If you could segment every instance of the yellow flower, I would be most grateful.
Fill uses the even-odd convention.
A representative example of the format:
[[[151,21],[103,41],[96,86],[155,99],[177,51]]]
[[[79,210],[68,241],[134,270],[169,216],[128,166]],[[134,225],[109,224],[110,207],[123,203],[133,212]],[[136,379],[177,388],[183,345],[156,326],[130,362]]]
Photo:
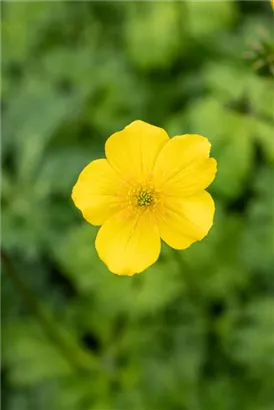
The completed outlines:
[[[274,11],[274,0],[271,0],[271,4]]]
[[[216,160],[208,157],[211,145],[207,139],[199,135],[189,134],[170,138],[164,130],[139,120],[133,122],[122,130],[111,135],[106,142],[105,147],[106,159],[99,159],[92,162],[83,169],[72,191],[72,199],[87,221],[94,225],[102,225],[97,234],[95,245],[99,256],[111,272],[121,275],[133,275],[146,269],[158,259],[162,240],[174,249],[184,249],[205,237],[212,225],[215,208],[212,198],[204,189],[213,181],[216,173]]]

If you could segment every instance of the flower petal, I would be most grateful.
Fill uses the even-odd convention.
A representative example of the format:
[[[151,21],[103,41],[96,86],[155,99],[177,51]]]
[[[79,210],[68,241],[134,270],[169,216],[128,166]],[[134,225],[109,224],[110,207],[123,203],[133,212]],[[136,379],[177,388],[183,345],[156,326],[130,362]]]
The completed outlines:
[[[130,181],[137,182],[141,182],[150,177],[157,157],[161,149],[169,140],[167,133],[162,129],[139,120],[133,122],[122,130],[110,136],[105,145],[106,156],[111,166],[122,175],[126,175]]]
[[[209,158],[209,154],[211,145],[206,138],[195,134],[188,134],[174,137],[163,147],[155,163],[154,171],[156,184],[163,190],[165,195],[170,196],[178,197],[191,195],[204,189],[214,180],[217,168],[217,164],[215,158]]]
[[[80,209],[85,219],[93,225],[100,225],[114,213],[122,209],[125,205],[125,194],[123,194],[126,189],[118,174],[111,168],[106,159],[98,159],[87,165],[80,174],[78,180],[73,188],[72,197],[76,207]]]
[[[166,198],[164,203],[157,213],[158,227],[161,238],[171,247],[177,249],[184,249],[188,247],[193,243],[204,238],[207,234],[213,223],[213,220],[215,209],[214,201],[208,192],[202,191],[201,193],[181,199],[175,198]]]
[[[99,256],[108,267],[110,271],[119,275],[131,275],[139,273],[147,268],[151,265],[158,259],[160,251],[160,238],[157,226],[150,212],[135,212],[128,208],[115,215],[105,222],[98,232],[95,244]]]

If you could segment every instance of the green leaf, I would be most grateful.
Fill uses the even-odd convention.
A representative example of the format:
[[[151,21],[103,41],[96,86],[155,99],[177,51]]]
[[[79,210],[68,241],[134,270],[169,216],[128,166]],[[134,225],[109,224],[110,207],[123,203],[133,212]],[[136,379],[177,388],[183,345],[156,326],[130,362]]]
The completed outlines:
[[[217,193],[226,198],[232,198],[237,197],[245,185],[252,165],[253,157],[253,147],[252,143],[253,139],[254,126],[253,119],[238,113],[231,111],[213,97],[197,101],[191,105],[188,112],[190,125],[190,132],[197,133],[209,138],[212,143],[212,148],[211,155],[217,159],[218,165],[218,170],[216,178],[212,186],[212,191]]]
[[[191,1],[187,2],[186,21],[187,26],[188,24],[188,29],[192,36],[194,36],[204,41],[210,35],[217,34],[226,27],[228,27],[233,23],[235,16],[235,8],[234,3],[226,0],[225,1],[211,2],[199,2]],[[218,18],[213,18],[214,15]]]
[[[184,27],[181,27],[181,5],[173,1],[168,2],[148,3],[132,3],[131,7],[128,7],[129,16],[126,22],[126,30],[127,50],[130,57],[137,66],[146,69],[152,69],[156,67],[165,67],[169,66],[183,48],[185,44]],[[147,29],[149,26],[149,33]]]
[[[3,361],[10,370],[10,379],[13,384],[23,386],[35,385],[50,378],[67,375],[71,373],[71,369],[70,364],[66,361],[62,355],[47,339],[39,327],[31,321],[21,323],[16,322],[6,326],[4,330],[4,337],[3,341],[4,351]]]
[[[273,164],[274,162],[274,153],[273,132],[273,125],[270,124],[265,121],[259,119],[254,121],[254,134],[255,138],[258,142],[262,148],[264,156],[269,162]]]
[[[3,30],[2,34],[4,39],[3,46],[4,62],[6,64],[10,62],[18,62],[23,63],[32,56],[31,54],[33,50],[39,43],[44,34],[44,30],[48,27],[54,13],[55,16],[59,14],[61,8],[58,4],[20,2],[12,3],[13,2],[3,4]]]
[[[254,182],[256,196],[248,206],[247,221],[246,225],[244,226],[242,240],[242,259],[245,265],[251,270],[258,272],[259,276],[266,275],[267,282],[271,283],[274,260],[273,235],[274,210],[273,203],[273,191],[271,187],[273,183],[274,171],[273,167],[271,168],[263,167],[258,173]]]
[[[258,377],[264,377],[266,390],[273,388],[274,386],[272,375],[274,370],[274,334],[273,336],[274,318],[273,312],[274,308],[274,304],[271,298],[264,297],[263,299],[255,299],[248,304],[243,314],[244,323],[237,328],[233,335],[231,335],[232,343],[232,356],[240,362],[245,364],[253,376]]]

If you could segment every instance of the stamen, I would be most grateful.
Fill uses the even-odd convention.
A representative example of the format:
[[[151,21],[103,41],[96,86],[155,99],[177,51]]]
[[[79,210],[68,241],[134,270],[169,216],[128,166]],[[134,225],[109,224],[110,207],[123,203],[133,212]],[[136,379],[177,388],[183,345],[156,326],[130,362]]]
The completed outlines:
[[[136,195],[137,205],[141,207],[149,206],[150,205],[154,203],[154,197],[152,191],[145,189],[143,189],[139,191],[138,192]]]

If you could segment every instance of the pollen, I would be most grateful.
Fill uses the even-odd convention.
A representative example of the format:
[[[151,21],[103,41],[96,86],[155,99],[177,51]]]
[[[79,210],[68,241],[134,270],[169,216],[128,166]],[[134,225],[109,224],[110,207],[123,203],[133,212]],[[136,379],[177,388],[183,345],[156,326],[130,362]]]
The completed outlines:
[[[153,204],[154,200],[154,197],[152,191],[144,189],[139,191],[136,196],[137,204],[137,205],[141,207],[145,207]]]

